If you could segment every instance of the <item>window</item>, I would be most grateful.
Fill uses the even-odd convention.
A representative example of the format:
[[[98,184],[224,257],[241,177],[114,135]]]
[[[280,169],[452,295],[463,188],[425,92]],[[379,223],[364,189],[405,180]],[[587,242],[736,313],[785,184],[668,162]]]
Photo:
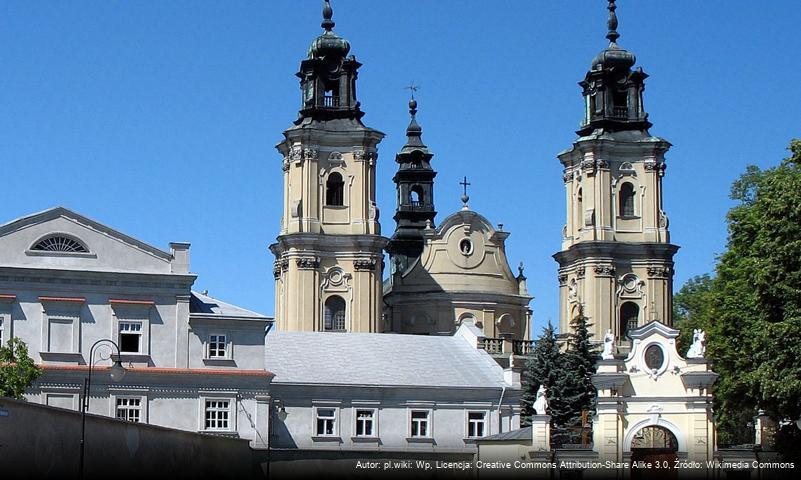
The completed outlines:
[[[326,183],[326,205],[331,206],[344,206],[344,182],[342,176],[337,171],[330,174]]]
[[[637,328],[638,325],[639,309],[638,305],[632,302],[625,302],[620,309],[620,337],[625,338],[628,332],[633,329]]]
[[[5,340],[4,335],[3,326],[4,328],[4,320],[1,316],[0,319],[0,346],[3,346]]]
[[[34,251],[60,252],[73,253],[89,253],[88,248],[80,242],[74,239],[60,235],[53,235],[40,240],[30,249]]]
[[[635,194],[633,185],[628,182],[622,183],[619,193],[619,214],[623,217],[635,217],[635,212],[634,204],[635,200]]]
[[[430,437],[429,420],[429,411],[411,411],[411,437]]]
[[[230,410],[231,400],[225,399],[215,399],[213,400],[206,400],[205,403],[204,429],[212,431],[227,431],[231,429],[230,420]]]
[[[374,424],[375,410],[369,409],[358,409],[356,412],[356,426],[355,435],[361,437],[370,437],[375,436],[374,431]]]
[[[226,335],[222,334],[213,334],[209,336],[207,355],[208,359],[216,359],[227,358],[227,339]]]
[[[346,327],[346,318],[345,313],[346,305],[344,299],[338,296],[331,296],[325,301],[324,316],[324,330],[329,331],[345,331]]]
[[[583,217],[584,216],[583,209],[583,193],[580,187],[577,192],[577,201],[576,222],[580,230],[583,226],[584,222]]]
[[[316,430],[315,432],[317,436],[335,436],[336,416],[336,409],[332,408],[318,408],[316,411]]]
[[[141,353],[142,326],[142,322],[119,321],[119,345],[121,353]]]
[[[118,419],[137,423],[140,422],[142,417],[141,398],[122,397],[116,399],[116,418]]]
[[[467,433],[468,438],[474,438],[481,437],[485,436],[485,412],[468,412],[468,416]]]
[[[419,185],[415,185],[410,189],[409,199],[411,206],[415,207],[419,207],[424,205],[424,193],[423,188]]]

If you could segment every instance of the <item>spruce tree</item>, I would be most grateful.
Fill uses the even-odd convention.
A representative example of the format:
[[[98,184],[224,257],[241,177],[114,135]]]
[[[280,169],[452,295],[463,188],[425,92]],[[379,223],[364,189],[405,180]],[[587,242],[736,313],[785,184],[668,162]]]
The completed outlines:
[[[591,414],[594,409],[596,390],[592,383],[591,378],[595,371],[595,366],[598,356],[598,348],[591,343],[591,335],[588,330],[588,320],[581,309],[572,322],[572,330],[569,334],[566,349],[561,356],[560,365],[554,393],[555,407],[551,411],[555,444],[568,443],[576,443],[582,427],[581,421],[582,411],[587,411]]]
[[[543,328],[542,334],[536,341],[531,356],[526,359],[523,375],[523,388],[521,421],[524,426],[530,425],[531,415],[536,413],[533,408],[533,403],[536,399],[536,395],[541,385],[545,386],[549,402],[551,402],[550,409],[554,408],[551,399],[559,371],[560,354],[554,329],[550,321],[547,326]]]

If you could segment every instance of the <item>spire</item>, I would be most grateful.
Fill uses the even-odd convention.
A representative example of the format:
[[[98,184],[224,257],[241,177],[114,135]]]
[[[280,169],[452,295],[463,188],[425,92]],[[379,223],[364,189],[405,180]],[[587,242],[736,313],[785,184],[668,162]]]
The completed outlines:
[[[416,116],[418,104],[414,96],[414,92],[418,88],[412,83],[410,87],[406,87],[412,90],[411,99],[410,97],[409,104],[410,122],[406,130],[407,140],[406,147],[424,147],[421,137],[422,133],[422,129],[417,121]]]
[[[320,26],[328,32],[332,31],[336,23],[332,20],[333,14],[333,10],[330,4],[330,0],[325,0],[322,13],[323,15],[323,20]]]
[[[619,33],[616,30],[618,26],[618,20],[616,14],[616,8],[615,0],[609,0],[608,11],[609,9],[609,16],[607,24],[608,28],[608,32],[605,38],[609,39],[611,44],[616,44],[616,40],[620,37]]]

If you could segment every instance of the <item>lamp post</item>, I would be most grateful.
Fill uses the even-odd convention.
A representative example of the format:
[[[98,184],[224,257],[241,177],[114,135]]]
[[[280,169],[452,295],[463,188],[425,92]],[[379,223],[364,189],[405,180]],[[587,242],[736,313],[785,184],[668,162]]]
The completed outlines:
[[[273,401],[271,398],[269,405],[269,419],[268,434],[267,457],[267,461],[266,478],[270,479],[271,458],[271,454],[274,428]],[[277,417],[283,422],[287,417],[287,412],[281,400],[276,400],[276,406],[278,409]]]
[[[89,354],[89,369],[87,377],[84,378],[83,392],[81,400],[81,428],[80,449],[79,472],[79,478],[84,479],[85,437],[86,413],[89,405],[89,396],[93,369],[95,348],[100,344],[107,343],[113,346],[117,353],[116,358],[110,370],[110,377],[115,383],[119,383],[125,375],[126,371],[120,360],[120,350],[118,345],[113,341],[109,339],[102,339],[97,341],[91,346]],[[109,356],[104,358],[101,353],[101,359],[113,358],[111,352]]]

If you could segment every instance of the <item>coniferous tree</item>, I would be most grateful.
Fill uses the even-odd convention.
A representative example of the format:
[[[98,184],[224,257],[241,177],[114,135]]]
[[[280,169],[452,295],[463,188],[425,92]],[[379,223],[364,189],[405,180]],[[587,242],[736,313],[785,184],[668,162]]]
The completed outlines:
[[[529,425],[531,416],[536,413],[533,408],[533,403],[536,399],[536,395],[541,385],[545,386],[550,404],[548,410],[554,409],[554,401],[551,399],[559,372],[560,351],[556,341],[555,331],[550,321],[547,326],[543,328],[542,334],[536,341],[531,355],[526,361],[523,373],[523,388],[521,421],[524,426]]]
[[[572,322],[572,330],[569,334],[566,348],[559,363],[560,366],[554,392],[557,408],[551,410],[553,419],[555,444],[574,443],[581,430],[582,411],[587,411],[591,413],[594,409],[596,390],[592,383],[591,378],[595,371],[595,366],[598,356],[598,348],[591,343],[591,335],[588,330],[588,320],[581,309]]]

